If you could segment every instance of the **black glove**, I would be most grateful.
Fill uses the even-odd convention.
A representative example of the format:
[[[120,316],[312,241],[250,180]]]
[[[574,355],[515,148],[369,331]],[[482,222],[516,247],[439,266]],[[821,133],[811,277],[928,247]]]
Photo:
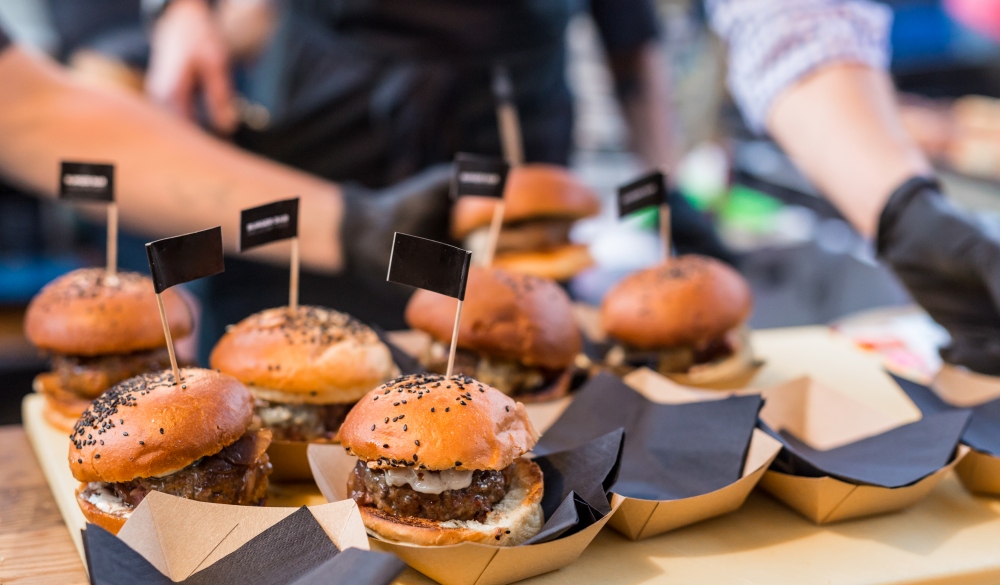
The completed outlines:
[[[432,167],[409,179],[385,189],[373,190],[355,185],[345,185],[342,189],[345,207],[341,231],[341,240],[347,273],[372,282],[384,282],[387,275],[394,231],[441,241],[447,241],[451,204],[449,189],[453,165],[445,164]]]
[[[941,195],[939,186],[933,179],[915,178],[905,183],[893,193],[882,211],[878,226],[877,253],[889,264],[918,303],[951,334],[952,343],[941,351],[942,358],[947,362],[992,376],[1000,376],[1000,224],[959,210]]]

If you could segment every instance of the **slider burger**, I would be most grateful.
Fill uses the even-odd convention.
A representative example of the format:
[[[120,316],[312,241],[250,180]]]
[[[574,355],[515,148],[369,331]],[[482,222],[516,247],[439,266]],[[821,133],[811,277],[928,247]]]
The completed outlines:
[[[505,207],[503,226],[498,239],[493,264],[514,271],[562,281],[568,280],[594,263],[586,246],[570,243],[569,233],[576,220],[598,214],[600,210],[600,202],[596,194],[574,177],[567,169],[555,165],[531,164],[511,169],[508,177],[504,195]],[[477,257],[483,257],[488,243],[488,235],[496,200],[483,197],[462,197],[455,203],[452,220],[452,235]]]
[[[631,274],[607,293],[601,306],[601,320],[607,335],[619,344],[607,356],[607,363],[614,367],[649,367],[682,384],[723,388],[741,386],[757,369],[749,344],[744,323],[751,313],[752,301],[750,289],[742,276],[729,266],[711,258],[694,255],[675,257],[654,267]]]
[[[539,532],[544,522],[542,507],[543,479],[539,466],[521,456],[535,446],[538,437],[522,405],[489,386],[461,374],[446,380],[443,376],[418,374],[393,380],[367,394],[349,414],[341,430],[341,444],[359,460],[348,480],[348,494],[358,503],[367,531],[384,539],[421,545],[448,545],[467,541],[506,546],[521,544]]]
[[[272,308],[252,315],[228,329],[210,355],[211,367],[236,378],[248,386],[256,399],[256,411],[265,426],[272,430],[276,440],[321,442],[333,440],[348,411],[367,391],[400,374],[388,348],[372,329],[346,314],[320,307],[300,306],[294,311],[289,307]]]
[[[270,430],[255,428],[252,396],[240,382],[229,376],[201,368],[181,369],[182,384],[176,385],[171,371],[143,374],[116,385],[94,401],[74,425],[68,459],[73,476],[81,482],[77,492],[77,501],[87,520],[116,534],[148,492],[155,491],[204,502],[243,505],[264,505],[271,466],[266,451],[271,439]]]
[[[471,266],[468,277],[466,297],[460,322],[454,371],[472,377],[526,402],[554,399],[567,394],[572,378],[574,361],[582,346],[582,339],[568,295],[553,281],[526,274],[510,272],[502,269]],[[433,340],[420,359],[426,369],[441,374],[446,372],[457,301],[453,298],[421,289],[411,297],[405,312],[405,319],[412,328],[428,333]]]
[[[138,273],[120,272],[112,276],[102,268],[87,268],[71,272],[47,284],[28,306],[24,324],[26,336],[36,346],[51,355],[51,371],[40,374],[34,379],[34,390],[46,397],[45,419],[55,427],[68,431],[93,399],[117,383],[142,373],[168,368],[170,363],[151,279]],[[172,335],[176,339],[188,335],[192,327],[192,317],[186,304],[176,292],[168,290],[162,295]]]

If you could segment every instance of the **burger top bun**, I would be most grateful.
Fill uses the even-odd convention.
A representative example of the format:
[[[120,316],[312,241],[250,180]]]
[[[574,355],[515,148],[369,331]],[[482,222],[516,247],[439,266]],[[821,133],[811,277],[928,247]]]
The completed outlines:
[[[552,281],[530,275],[509,272],[501,269],[474,266],[470,269],[459,329],[458,346],[489,356],[515,360],[529,366],[557,369],[568,367],[581,349],[582,338],[573,313],[571,301],[565,291]],[[442,343],[450,343],[457,301],[453,298],[421,289],[412,296],[405,312],[405,319],[411,327],[424,331]]]
[[[183,368],[181,385],[174,385],[171,371],[149,373],[129,379],[111,388],[91,404],[74,426],[68,457],[73,477],[82,482],[123,482],[142,477],[162,476],[186,467],[197,459],[215,454],[241,437],[253,420],[253,397],[243,384],[230,376],[201,368]]]
[[[568,169],[560,166],[535,163],[512,168],[508,176],[504,198],[505,204],[504,223],[511,223],[530,219],[549,218],[577,219],[597,215],[600,211],[600,201],[596,193],[573,176]],[[489,225],[497,200],[484,197],[461,197],[454,207],[452,219],[452,235],[459,241],[477,228]]]
[[[360,400],[348,415],[340,430],[339,438],[344,447],[361,459],[382,467],[404,466],[440,470],[455,468],[463,470],[501,470],[534,447],[538,437],[522,404],[514,401],[496,389],[466,376],[454,376],[447,382],[443,376],[418,374],[396,379],[376,389]]]
[[[70,272],[49,283],[34,298],[28,306],[24,324],[26,335],[33,344],[41,349],[67,355],[91,356],[135,352],[161,347],[166,343],[151,279],[138,273],[120,272],[111,278],[103,268],[86,268]],[[162,296],[172,335],[175,339],[188,335],[192,328],[192,316],[186,304],[175,291],[166,290]]]
[[[651,350],[683,346],[697,346],[714,340],[741,324],[749,317],[752,307],[751,293],[748,285],[739,273],[722,262],[703,256],[687,255],[675,258],[654,267],[631,274],[609,291],[603,301],[601,311],[602,324],[608,335],[636,349]]]
[[[320,307],[300,306],[294,312],[288,307],[273,308],[251,315],[228,330],[212,351],[210,358],[211,367],[233,376],[256,390],[280,392],[280,401],[323,404],[354,402],[374,387],[399,374],[390,352],[373,330],[346,314]]]

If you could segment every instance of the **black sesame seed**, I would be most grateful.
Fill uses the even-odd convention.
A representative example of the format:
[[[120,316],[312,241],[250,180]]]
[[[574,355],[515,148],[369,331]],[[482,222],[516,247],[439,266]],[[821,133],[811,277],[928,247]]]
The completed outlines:
[[[446,407],[445,412],[450,412],[450,407]]]
[[[83,462],[83,460],[82,459],[78,459],[78,464],[82,464]]]
[[[420,446],[420,442],[419,440],[415,440],[414,442],[416,446]]]
[[[384,448],[388,449],[389,447],[389,445],[388,444],[384,444],[383,447]]]
[[[462,462],[458,461],[455,462],[455,467],[459,467],[462,466]]]
[[[123,436],[128,436],[128,432],[123,432]]]
[[[399,417],[393,417],[392,420],[393,422],[397,422],[398,418]]]
[[[162,428],[159,429],[160,434],[164,434],[164,429]]]
[[[124,424],[124,423],[123,419],[120,419],[119,424]]]
[[[463,405],[467,405],[467,403],[463,400],[464,401],[460,401],[460,404]]]
[[[407,430],[407,426],[405,423],[403,426],[403,431],[406,432]]]
[[[431,409],[432,414],[434,411],[435,413],[435,409],[433,406]]]
[[[509,410],[509,405],[507,406],[505,406],[505,409],[508,413],[510,409]]]
[[[505,530],[506,535],[507,534],[510,534],[510,530],[508,529],[509,530]]]
[[[499,541],[501,539],[501,535],[497,534],[495,537],[495,539]]]
[[[374,423],[371,428],[372,432],[373,431],[376,429],[376,425]]]
[[[139,443],[140,445],[144,445],[145,444],[143,440],[142,442],[140,439]]]
[[[416,454],[413,455],[413,460],[416,461],[418,460],[418,455]]]
[[[100,454],[95,454],[95,459],[99,459],[100,458]]]
[[[400,404],[399,402],[395,402],[394,401],[393,406],[399,406]]]
[[[389,421],[389,417],[387,417],[384,419],[384,423],[387,424],[388,424]]]
[[[377,401],[378,400],[378,396],[375,396],[373,400],[373,401]]]

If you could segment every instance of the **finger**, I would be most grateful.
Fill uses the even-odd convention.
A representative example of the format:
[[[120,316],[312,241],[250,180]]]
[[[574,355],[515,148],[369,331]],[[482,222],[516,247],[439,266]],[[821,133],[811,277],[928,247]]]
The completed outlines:
[[[235,130],[238,120],[238,116],[228,62],[224,57],[212,54],[203,61],[201,71],[201,80],[204,90],[206,107],[210,122],[215,130],[227,134]]]
[[[194,109],[195,73],[190,64],[180,61],[172,62],[161,60],[151,65],[146,80],[145,89],[148,96],[155,102],[178,115],[188,119],[194,119]]]

